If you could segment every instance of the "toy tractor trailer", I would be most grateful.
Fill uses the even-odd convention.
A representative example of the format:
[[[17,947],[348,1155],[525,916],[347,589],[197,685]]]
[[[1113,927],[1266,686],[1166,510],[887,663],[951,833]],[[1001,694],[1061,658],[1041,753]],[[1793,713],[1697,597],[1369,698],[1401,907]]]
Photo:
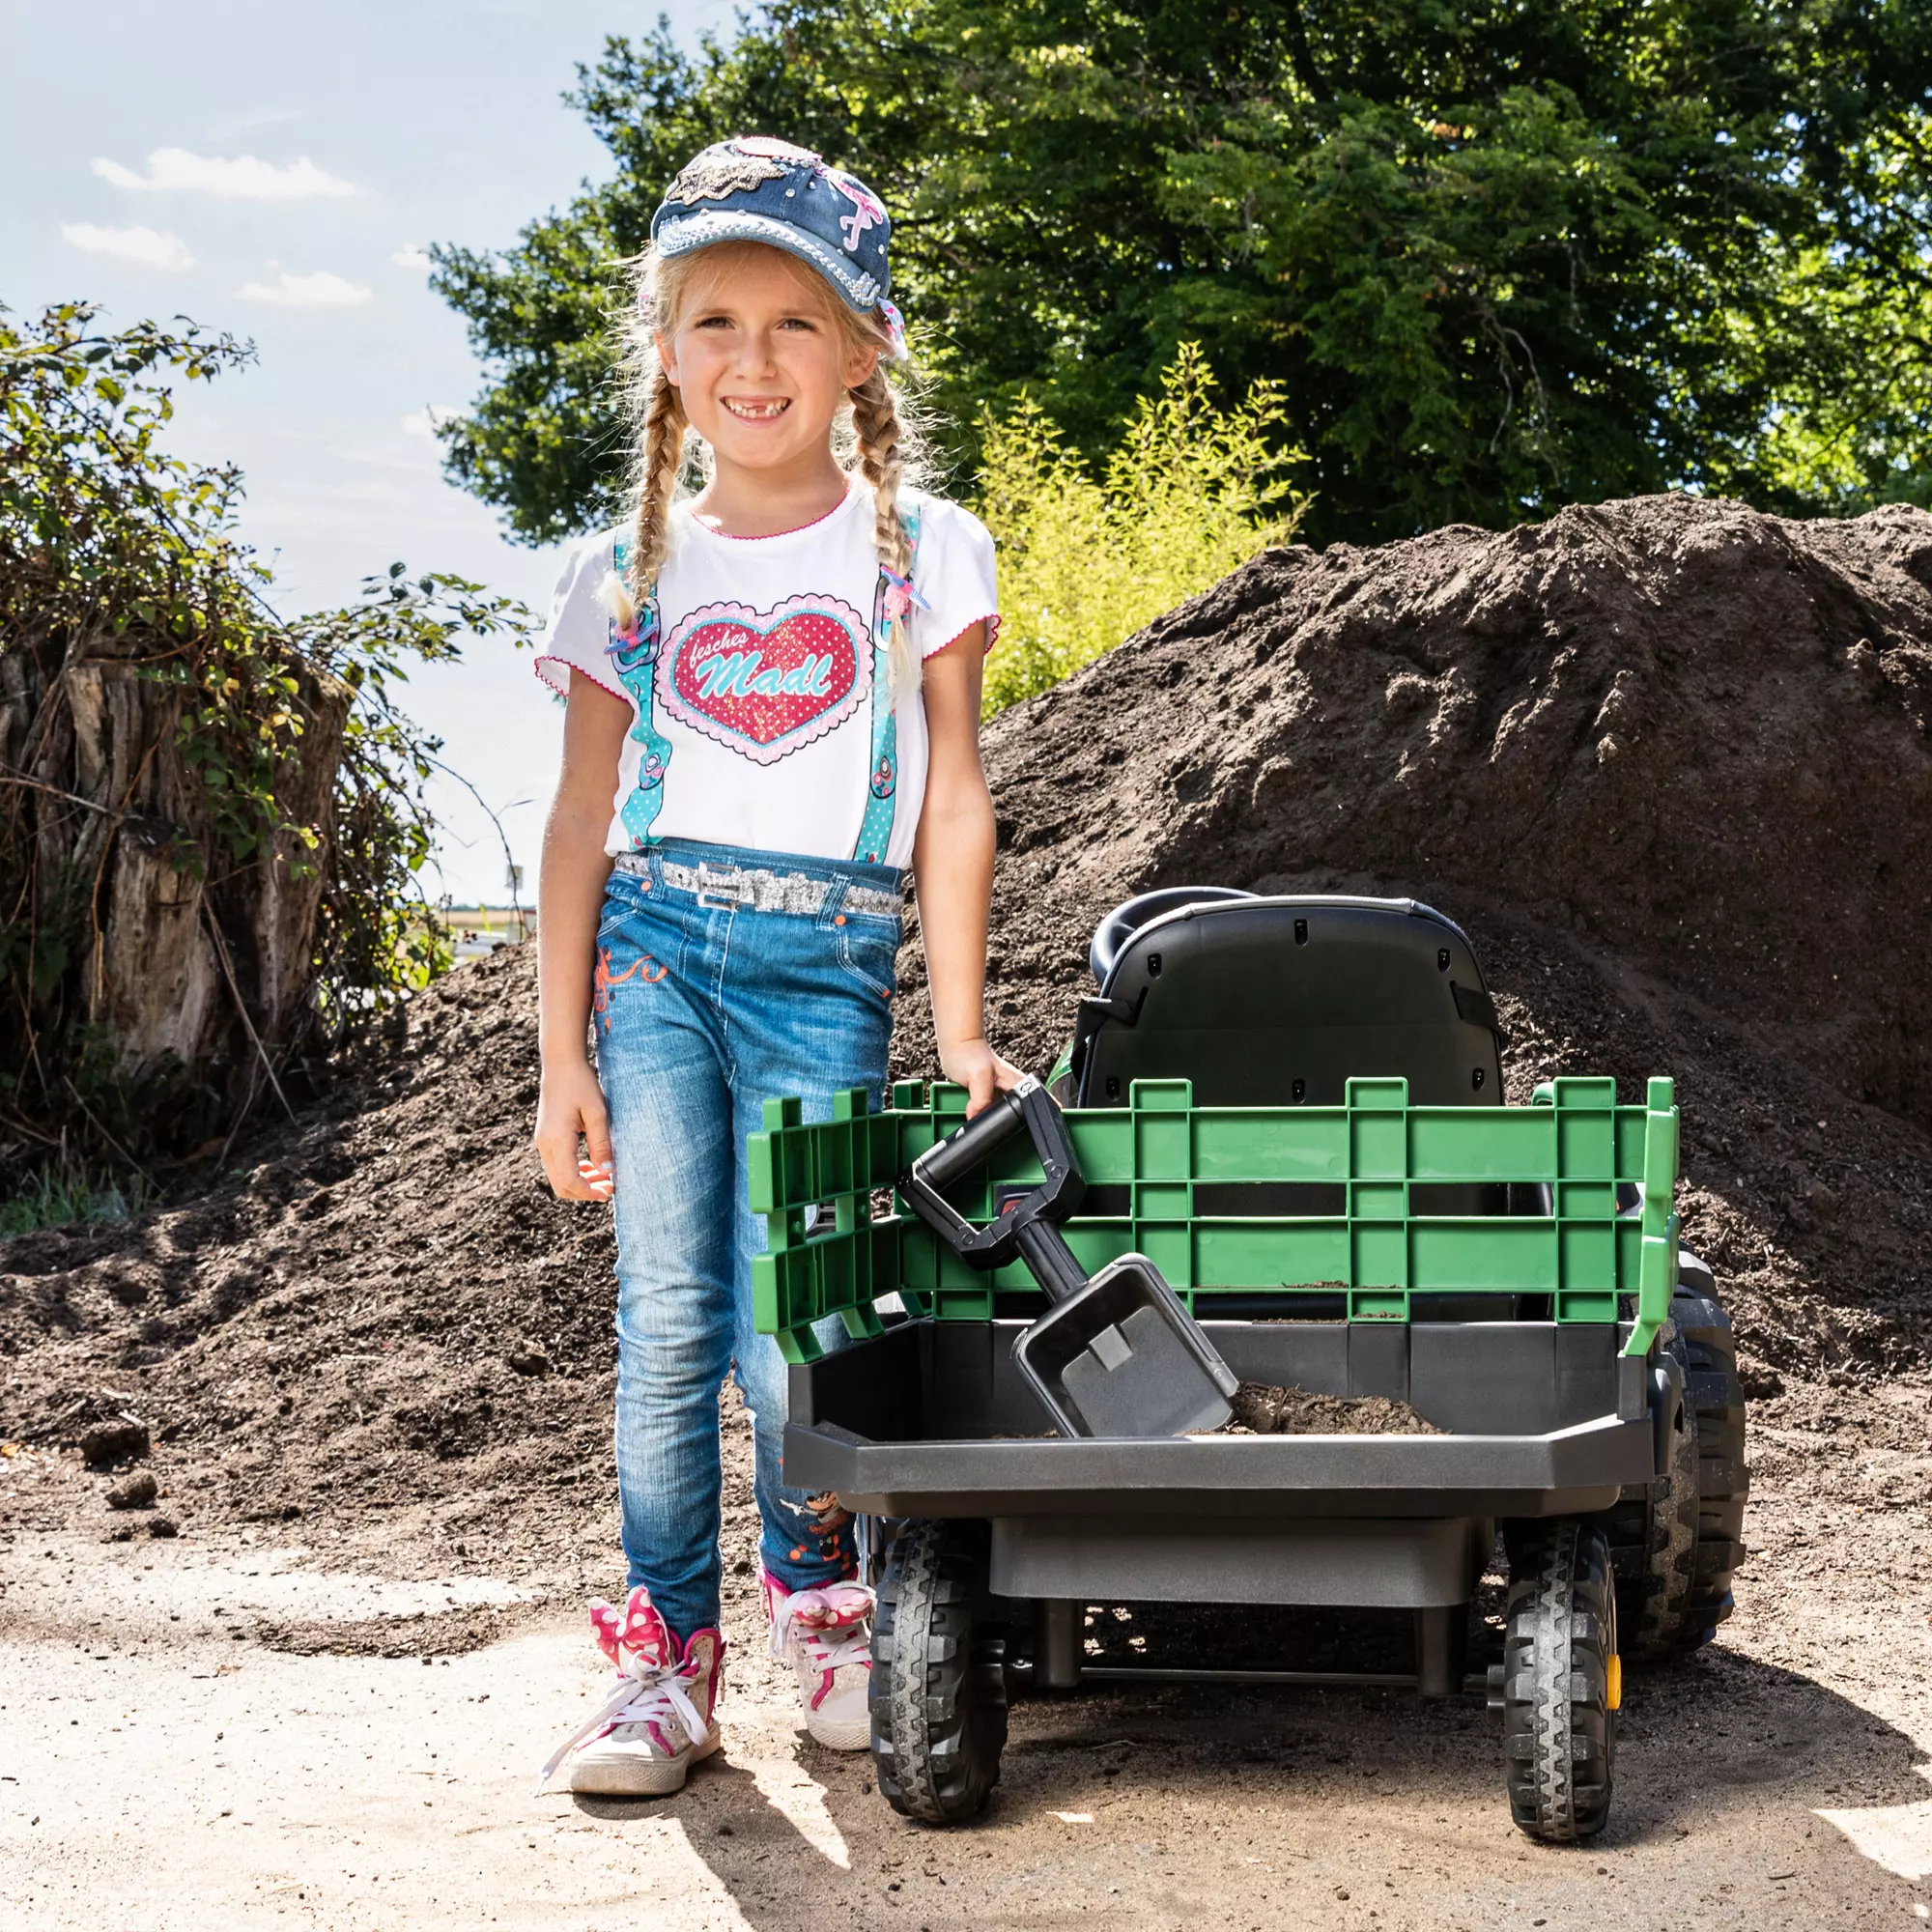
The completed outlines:
[[[1072,1690],[1083,1678],[1085,1606],[1159,1601],[1397,1608],[1414,1615],[1414,1668],[1398,1679],[1435,1698],[1481,1687],[1503,1720],[1505,1783],[1517,1824],[1548,1841],[1591,1837],[1608,1817],[1623,1663],[1694,1648],[1728,1611],[1744,1498],[1743,1406],[1729,1333],[1708,1268],[1677,1244],[1677,1110],[1667,1078],[1623,1106],[1609,1079],[1555,1079],[1523,1107],[1503,1106],[1493,1012],[1461,930],[1413,901],[1152,896],[1115,913],[1094,940],[1098,981],[1057,1084],[1087,1192],[1063,1233],[1090,1273],[1129,1252],[1151,1260],[1242,1383],[1405,1405],[1432,1432],[1075,1438],[1058,1433],[1013,1358],[1013,1339],[1045,1305],[1022,1266],[978,1272],[908,1212],[872,1210],[913,1159],[963,1121],[963,1094],[900,1085],[884,1114],[842,1094],[829,1122],[802,1124],[796,1102],[773,1102],[753,1150],[753,1206],[768,1217],[771,1252],[756,1264],[759,1322],[792,1360],[785,1480],[836,1494],[884,1530],[873,1675],[873,1747],[882,1793],[909,1816],[950,1823],[977,1814],[997,1778],[1010,1689]],[[967,1222],[983,1227],[1040,1176],[1030,1149],[1009,1142],[955,1198]],[[1467,1677],[1471,1605],[1501,1530],[1511,1582],[1499,1659]],[[1342,1673],[1165,1671],[1156,1663],[1103,1674],[1349,1682]],[[1202,1067],[1216,1103],[1203,1106],[1186,1065]]]

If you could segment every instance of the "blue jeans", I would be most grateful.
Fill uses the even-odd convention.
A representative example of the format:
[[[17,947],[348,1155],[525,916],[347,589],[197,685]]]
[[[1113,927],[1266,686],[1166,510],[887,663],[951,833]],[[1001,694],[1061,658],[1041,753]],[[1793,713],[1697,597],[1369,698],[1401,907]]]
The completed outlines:
[[[834,1093],[862,1086],[878,1106],[887,1067],[899,917],[845,910],[852,885],[897,890],[896,869],[671,840],[650,848],[648,876],[612,871],[598,936],[594,1033],[614,1149],[618,1362],[615,1442],[628,1587],[642,1583],[679,1639],[719,1622],[721,1493],[718,1391],[732,1368],[753,1421],[763,1566],[788,1590],[819,1586],[855,1572],[854,1526],[832,1495],[812,1496],[779,1480],[787,1372],[775,1341],[753,1329],[752,1258],[766,1247],[763,1219],[750,1212],[745,1147],[770,1095],[800,1095],[806,1120],[829,1119]],[[756,910],[667,884],[665,861],[694,867],[701,860],[714,867],[742,867],[808,876],[808,911]]]

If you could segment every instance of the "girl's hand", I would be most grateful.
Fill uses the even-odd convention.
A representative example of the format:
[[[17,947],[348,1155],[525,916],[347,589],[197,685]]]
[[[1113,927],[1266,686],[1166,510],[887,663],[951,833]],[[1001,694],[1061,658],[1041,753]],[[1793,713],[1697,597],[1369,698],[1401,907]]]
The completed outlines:
[[[973,1117],[989,1105],[996,1093],[1011,1091],[1027,1076],[996,1053],[983,1037],[940,1044],[940,1065],[946,1078],[968,1089],[967,1118]]]
[[[586,1061],[579,1059],[543,1066],[534,1141],[552,1189],[559,1200],[611,1201],[614,1191],[614,1173],[607,1109],[596,1076]],[[580,1135],[587,1148],[587,1158],[579,1155]]]

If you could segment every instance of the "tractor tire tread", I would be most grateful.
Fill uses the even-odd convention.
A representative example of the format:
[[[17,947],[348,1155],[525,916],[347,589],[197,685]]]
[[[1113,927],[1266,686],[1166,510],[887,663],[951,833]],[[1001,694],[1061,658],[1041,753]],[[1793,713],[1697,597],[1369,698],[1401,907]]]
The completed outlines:
[[[922,1520],[909,1524],[895,1545],[880,1584],[869,1694],[873,1756],[880,1794],[901,1814],[929,1823],[957,1824],[979,1814],[999,1776],[999,1761],[1007,1731],[1004,1642],[984,1624],[985,1561],[983,1526]]]
[[[1613,1778],[1616,1716],[1608,1705],[1610,1663],[1617,1642],[1615,1593],[1607,1542],[1601,1527],[1574,1518],[1528,1525],[1511,1549],[1511,1575],[1502,1676],[1505,1775],[1513,1820],[1526,1834],[1548,1843],[1574,1843],[1597,1835],[1607,1822]]]
[[[1682,1641],[1686,1609],[1695,1589],[1699,1509],[1696,1414],[1688,1394],[1673,1436],[1670,1465],[1661,1485],[1633,1486],[1604,1520],[1617,1586],[1620,1646],[1625,1658],[1647,1662],[1674,1656]],[[1666,1324],[1659,1343],[1682,1362],[1686,1351],[1674,1322]]]

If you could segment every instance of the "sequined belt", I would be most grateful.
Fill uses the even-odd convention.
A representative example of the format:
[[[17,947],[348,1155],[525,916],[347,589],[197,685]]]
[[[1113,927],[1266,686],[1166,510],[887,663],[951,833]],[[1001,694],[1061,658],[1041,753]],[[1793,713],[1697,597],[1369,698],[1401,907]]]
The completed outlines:
[[[687,866],[644,853],[629,853],[618,856],[614,868],[648,879],[655,869],[668,887],[692,893],[700,906],[810,915],[819,913],[840,882],[806,872],[708,865]],[[853,882],[844,884],[838,903],[840,910],[852,915],[898,918],[903,905],[899,893]]]

